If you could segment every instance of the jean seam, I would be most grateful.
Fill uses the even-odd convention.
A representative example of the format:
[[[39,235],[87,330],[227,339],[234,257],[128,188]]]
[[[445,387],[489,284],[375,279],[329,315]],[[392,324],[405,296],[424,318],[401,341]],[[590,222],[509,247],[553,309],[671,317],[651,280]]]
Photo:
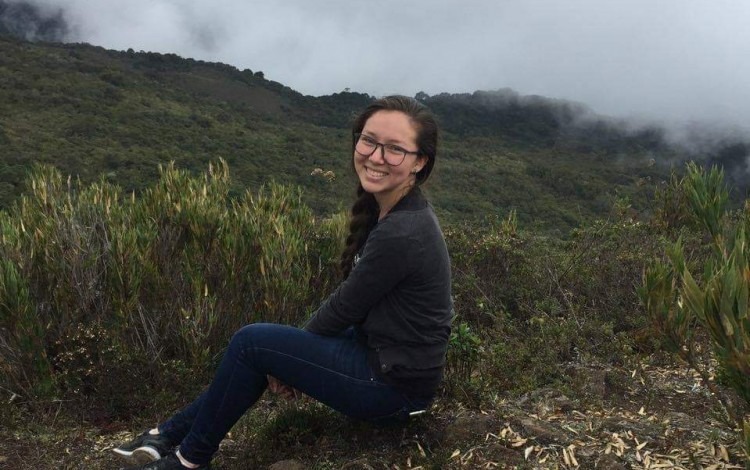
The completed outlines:
[[[349,380],[368,385],[370,386],[389,387],[388,385],[372,379],[363,379],[351,376],[332,369],[328,368],[317,363],[306,360],[297,356],[262,347],[255,347],[256,350],[280,355],[297,360],[301,362],[340,376]],[[370,375],[373,376],[372,371],[370,371]]]

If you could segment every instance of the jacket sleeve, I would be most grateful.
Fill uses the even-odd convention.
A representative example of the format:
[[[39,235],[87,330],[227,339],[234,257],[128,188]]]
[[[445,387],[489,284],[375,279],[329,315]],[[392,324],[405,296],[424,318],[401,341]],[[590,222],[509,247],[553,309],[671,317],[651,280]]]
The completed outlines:
[[[322,304],[304,327],[305,330],[322,335],[337,335],[349,327],[363,323],[371,309],[393,290],[408,274],[413,253],[410,249],[412,242],[388,223],[384,223],[375,228],[369,236],[361,257],[348,276]]]

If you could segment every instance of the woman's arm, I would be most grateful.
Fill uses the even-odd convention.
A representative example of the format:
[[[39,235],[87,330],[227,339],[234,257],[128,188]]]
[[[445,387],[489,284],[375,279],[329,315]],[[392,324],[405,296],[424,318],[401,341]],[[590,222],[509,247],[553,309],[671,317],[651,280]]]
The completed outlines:
[[[304,327],[308,331],[323,335],[336,335],[352,325],[361,324],[371,309],[375,305],[401,282],[411,270],[411,265],[419,248],[416,243],[390,223],[382,223],[373,230],[368,238],[361,257],[348,276],[330,296],[323,303]]]

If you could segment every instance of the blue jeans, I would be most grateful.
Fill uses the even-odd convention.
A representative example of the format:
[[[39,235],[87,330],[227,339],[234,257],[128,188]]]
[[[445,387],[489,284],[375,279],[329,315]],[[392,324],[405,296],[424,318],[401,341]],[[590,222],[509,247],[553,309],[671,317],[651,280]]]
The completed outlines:
[[[342,413],[358,419],[375,421],[407,417],[409,412],[426,408],[430,402],[411,400],[391,385],[379,381],[372,372],[367,359],[367,348],[356,339],[352,328],[340,336],[322,336],[289,326],[259,323],[246,326],[237,331],[231,340],[214,378],[208,389],[187,407],[159,426],[160,433],[174,443],[180,443],[180,452],[190,463],[207,464],[218,448],[221,441],[239,419],[260,397],[268,385],[266,376],[270,375]]]

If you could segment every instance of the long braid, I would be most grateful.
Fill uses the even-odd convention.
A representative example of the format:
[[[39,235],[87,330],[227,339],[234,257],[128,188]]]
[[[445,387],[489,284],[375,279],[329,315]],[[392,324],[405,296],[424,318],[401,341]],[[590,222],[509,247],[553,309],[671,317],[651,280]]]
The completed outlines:
[[[353,266],[354,258],[360,249],[364,244],[370,232],[377,222],[378,218],[378,205],[373,195],[364,191],[361,185],[358,183],[357,192],[357,198],[352,207],[349,228],[349,234],[346,240],[346,246],[342,254],[340,262],[340,268],[343,279],[347,278]]]

